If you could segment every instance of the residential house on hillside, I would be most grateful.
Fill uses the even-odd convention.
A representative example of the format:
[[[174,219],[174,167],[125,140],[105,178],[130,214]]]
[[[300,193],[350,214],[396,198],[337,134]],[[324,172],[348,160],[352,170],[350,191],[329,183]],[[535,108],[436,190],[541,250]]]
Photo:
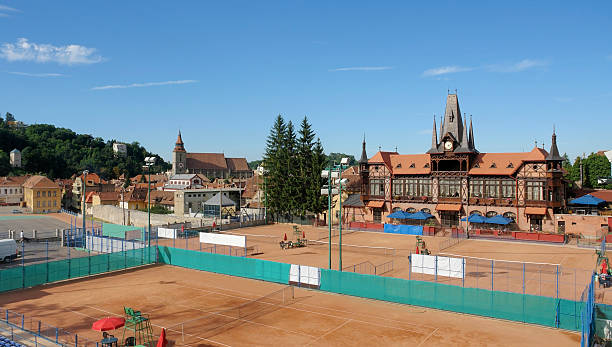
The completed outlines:
[[[209,183],[210,181],[206,176],[199,174],[177,174],[171,176],[163,187],[162,189],[165,191],[172,191],[188,189],[197,189],[202,188],[205,183]]]
[[[17,205],[21,204],[24,200],[23,184],[31,176],[16,176],[0,177],[0,205]]]
[[[160,206],[172,211],[174,210],[174,191],[167,191],[151,190],[150,193],[150,198],[151,206]],[[147,204],[149,200],[147,197]]]
[[[100,178],[98,174],[92,172],[87,174],[86,179],[87,180],[85,190],[87,192],[106,192],[115,191],[115,185],[104,180]],[[76,209],[81,209],[83,184],[84,175],[82,174],[79,176],[75,177],[72,186],[72,207]]]
[[[148,191],[144,188],[135,188],[131,190],[124,193],[123,200],[119,202],[120,207],[126,209],[144,209],[148,206],[146,200]]]
[[[94,192],[92,196],[92,206],[105,205],[118,206],[119,204],[121,192],[114,191],[112,192]]]
[[[61,191],[59,185],[48,178],[40,175],[36,175],[27,179],[23,185],[24,191],[24,198],[27,208],[34,213],[58,212],[61,208]]]

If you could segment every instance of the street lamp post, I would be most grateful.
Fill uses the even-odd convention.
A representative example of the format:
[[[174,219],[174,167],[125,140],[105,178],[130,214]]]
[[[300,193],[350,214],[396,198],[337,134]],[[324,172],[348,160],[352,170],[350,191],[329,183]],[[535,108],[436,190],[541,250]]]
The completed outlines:
[[[342,197],[341,192],[341,186],[347,182],[347,180],[341,178],[342,170],[348,166],[349,159],[343,157],[339,165],[331,165],[321,172],[321,177],[328,178],[327,193],[324,188],[321,193],[328,195],[328,211],[329,219],[328,217],[329,229],[329,269],[332,269],[331,253],[332,245],[332,226],[333,222],[332,207],[332,196],[334,193],[334,187],[332,184],[332,178],[337,179],[337,183],[339,187],[339,230],[339,271],[342,271],[342,208],[341,201]]]
[[[151,168],[155,163],[157,158],[153,157],[146,157],[145,160],[145,166],[143,167],[146,167],[148,172],[148,209],[147,207],[148,213],[148,252],[147,251],[149,263],[150,261],[150,257],[151,237],[151,225],[150,200],[150,193],[151,181],[150,183],[151,175]]]
[[[85,218],[86,212],[86,178],[88,174],[88,170],[84,170],[83,173],[83,180],[82,184],[83,188],[82,192],[83,198],[82,218],[82,231],[85,232],[86,228],[86,216]]]

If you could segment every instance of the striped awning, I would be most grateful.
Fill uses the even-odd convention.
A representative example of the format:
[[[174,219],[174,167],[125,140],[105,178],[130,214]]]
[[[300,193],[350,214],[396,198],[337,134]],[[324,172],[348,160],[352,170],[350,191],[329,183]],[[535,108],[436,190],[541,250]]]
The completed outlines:
[[[457,212],[461,210],[461,204],[439,204],[436,206],[436,210],[441,211],[448,211]]]
[[[374,208],[381,208],[383,207],[385,202],[383,201],[370,201],[367,203],[367,207]]]
[[[544,207],[526,207],[525,210],[525,214],[532,215],[546,215],[546,208]]]

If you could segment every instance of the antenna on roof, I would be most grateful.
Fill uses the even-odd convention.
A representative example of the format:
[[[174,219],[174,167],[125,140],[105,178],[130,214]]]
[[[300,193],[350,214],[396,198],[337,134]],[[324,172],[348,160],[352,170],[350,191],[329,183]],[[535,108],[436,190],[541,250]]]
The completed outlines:
[[[457,94],[457,89],[455,89],[455,94]]]
[[[381,150],[381,146],[379,144],[378,149],[380,152]]]
[[[535,146],[537,149],[537,140],[535,140]]]
[[[395,148],[395,152],[397,152],[398,148],[396,144]]]
[[[450,94],[450,89],[447,88],[447,95]]]

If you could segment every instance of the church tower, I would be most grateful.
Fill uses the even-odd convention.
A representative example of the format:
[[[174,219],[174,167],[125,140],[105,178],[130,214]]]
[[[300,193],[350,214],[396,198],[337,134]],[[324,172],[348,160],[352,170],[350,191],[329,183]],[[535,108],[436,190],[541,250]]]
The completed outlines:
[[[362,145],[362,150],[361,157],[359,161],[359,171],[361,178],[361,196],[368,195],[368,179],[369,175],[368,162],[368,158],[366,152],[366,148],[365,133]]]
[[[187,172],[186,161],[186,151],[184,147],[184,143],[183,143],[180,130],[179,131],[178,136],[172,156],[172,175],[185,173]]]

